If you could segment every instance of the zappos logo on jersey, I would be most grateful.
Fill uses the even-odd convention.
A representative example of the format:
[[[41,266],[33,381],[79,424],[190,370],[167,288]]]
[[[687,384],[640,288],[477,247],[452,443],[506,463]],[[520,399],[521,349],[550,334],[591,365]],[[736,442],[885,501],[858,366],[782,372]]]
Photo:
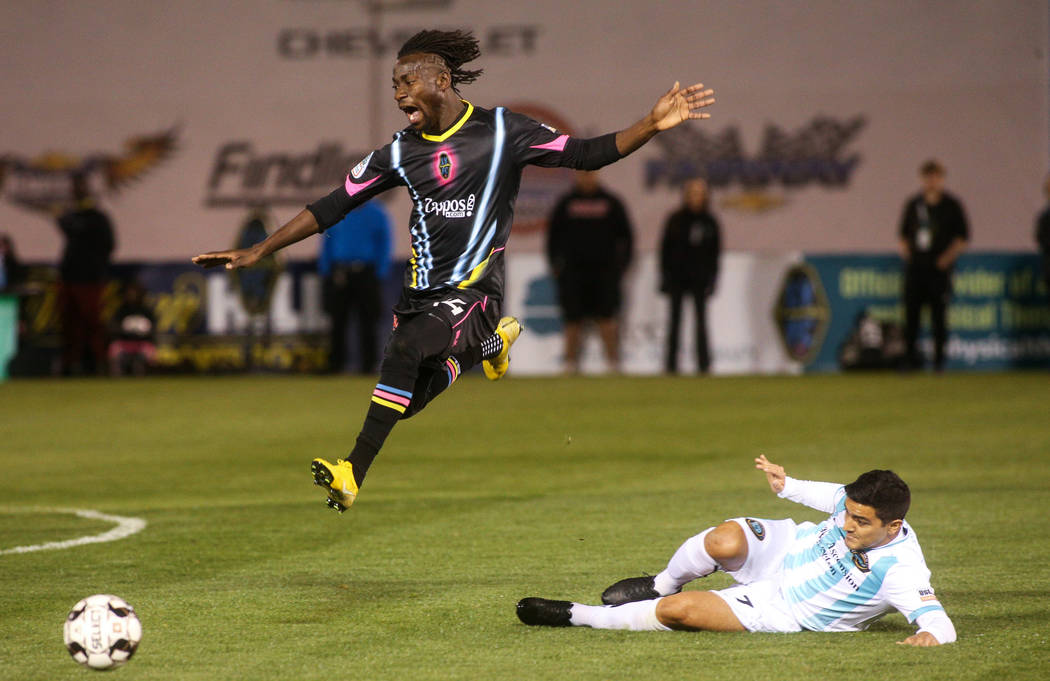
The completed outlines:
[[[423,199],[422,206],[424,215],[435,214],[445,218],[455,218],[472,217],[477,197],[472,193],[465,199],[451,199],[442,201],[438,201],[428,198]]]

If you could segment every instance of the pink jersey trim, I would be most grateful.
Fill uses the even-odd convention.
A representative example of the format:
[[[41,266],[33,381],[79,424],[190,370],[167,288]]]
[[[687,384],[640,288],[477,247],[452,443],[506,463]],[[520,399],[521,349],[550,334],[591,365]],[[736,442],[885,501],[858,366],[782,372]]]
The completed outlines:
[[[531,146],[530,148],[535,149],[548,150],[561,152],[563,151],[570,136],[566,134],[558,137],[552,141],[545,144]]]
[[[483,311],[486,309],[488,298],[486,295],[482,300],[474,303],[460,321],[456,323],[453,327],[455,329],[461,325],[470,315],[476,307],[480,306]],[[458,331],[457,333],[457,340],[458,338]]]
[[[366,182],[359,184],[353,182],[348,174],[345,184],[345,188],[349,196],[353,196],[362,191],[379,179],[379,175]]]

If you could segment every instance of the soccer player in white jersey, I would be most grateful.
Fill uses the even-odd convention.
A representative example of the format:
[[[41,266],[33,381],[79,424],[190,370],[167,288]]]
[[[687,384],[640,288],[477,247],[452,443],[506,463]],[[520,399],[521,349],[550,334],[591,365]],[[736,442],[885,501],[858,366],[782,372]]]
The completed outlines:
[[[919,628],[899,644],[930,647],[956,640],[955,628],[936,597],[916,534],[904,518],[911,501],[908,486],[891,470],[872,470],[847,485],[797,480],[786,475],[784,469],[760,455],[755,466],[764,472],[773,491],[782,497],[832,514],[821,523],[741,518],[730,519],[687,540],[672,557],[665,570],[654,576],[623,579],[603,592],[604,607],[537,598],[521,599],[516,612],[525,625],[584,626],[607,629],[777,632],[862,630],[894,608]],[[722,569],[738,583],[723,590],[681,592],[683,585]]]

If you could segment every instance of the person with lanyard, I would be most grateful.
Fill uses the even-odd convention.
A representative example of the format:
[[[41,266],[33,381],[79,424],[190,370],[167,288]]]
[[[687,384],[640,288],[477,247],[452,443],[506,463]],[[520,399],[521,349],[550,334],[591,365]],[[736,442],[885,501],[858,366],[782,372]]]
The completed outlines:
[[[904,264],[904,292],[906,359],[909,369],[920,369],[925,364],[917,347],[922,307],[929,306],[934,345],[934,367],[936,371],[943,371],[946,360],[945,350],[948,336],[947,307],[951,297],[951,278],[954,264],[966,247],[969,239],[969,226],[963,206],[959,200],[944,189],[945,169],[937,160],[928,160],[920,168],[921,192],[908,200],[904,207],[899,230],[899,251]]]

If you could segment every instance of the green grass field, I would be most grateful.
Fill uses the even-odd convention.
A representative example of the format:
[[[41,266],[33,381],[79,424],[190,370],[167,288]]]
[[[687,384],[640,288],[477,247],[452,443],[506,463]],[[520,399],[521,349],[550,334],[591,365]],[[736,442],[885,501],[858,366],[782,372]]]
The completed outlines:
[[[284,377],[16,382],[0,385],[0,549],[95,534],[110,528],[103,522],[41,511],[50,507],[83,508],[146,519],[146,530],[117,542],[0,557],[0,679],[53,681],[93,674],[71,662],[61,643],[64,614],[78,599],[98,591],[118,594],[137,607],[145,632],[139,651],[118,678],[167,680],[498,679],[827,679],[872,676],[890,679],[1044,679],[1050,676],[1050,545],[1050,381],[1036,375],[857,376],[691,379],[687,378],[509,379],[495,385],[470,375],[419,416],[398,426],[374,466],[357,505],[342,517],[325,508],[308,472],[311,457],[344,455],[356,435],[374,382],[360,379]],[[845,482],[871,467],[892,467],[911,484],[914,499],[909,519],[922,541],[936,590],[958,628],[959,643],[929,650],[895,646],[912,628],[895,613],[863,633],[771,635],[634,632],[527,628],[513,614],[518,598],[533,595],[596,602],[603,588],[619,578],[660,570],[682,539],[735,514],[820,520],[822,514],[776,498],[751,463],[762,452],[796,477]],[[720,588],[729,582],[718,574],[699,586]]]

